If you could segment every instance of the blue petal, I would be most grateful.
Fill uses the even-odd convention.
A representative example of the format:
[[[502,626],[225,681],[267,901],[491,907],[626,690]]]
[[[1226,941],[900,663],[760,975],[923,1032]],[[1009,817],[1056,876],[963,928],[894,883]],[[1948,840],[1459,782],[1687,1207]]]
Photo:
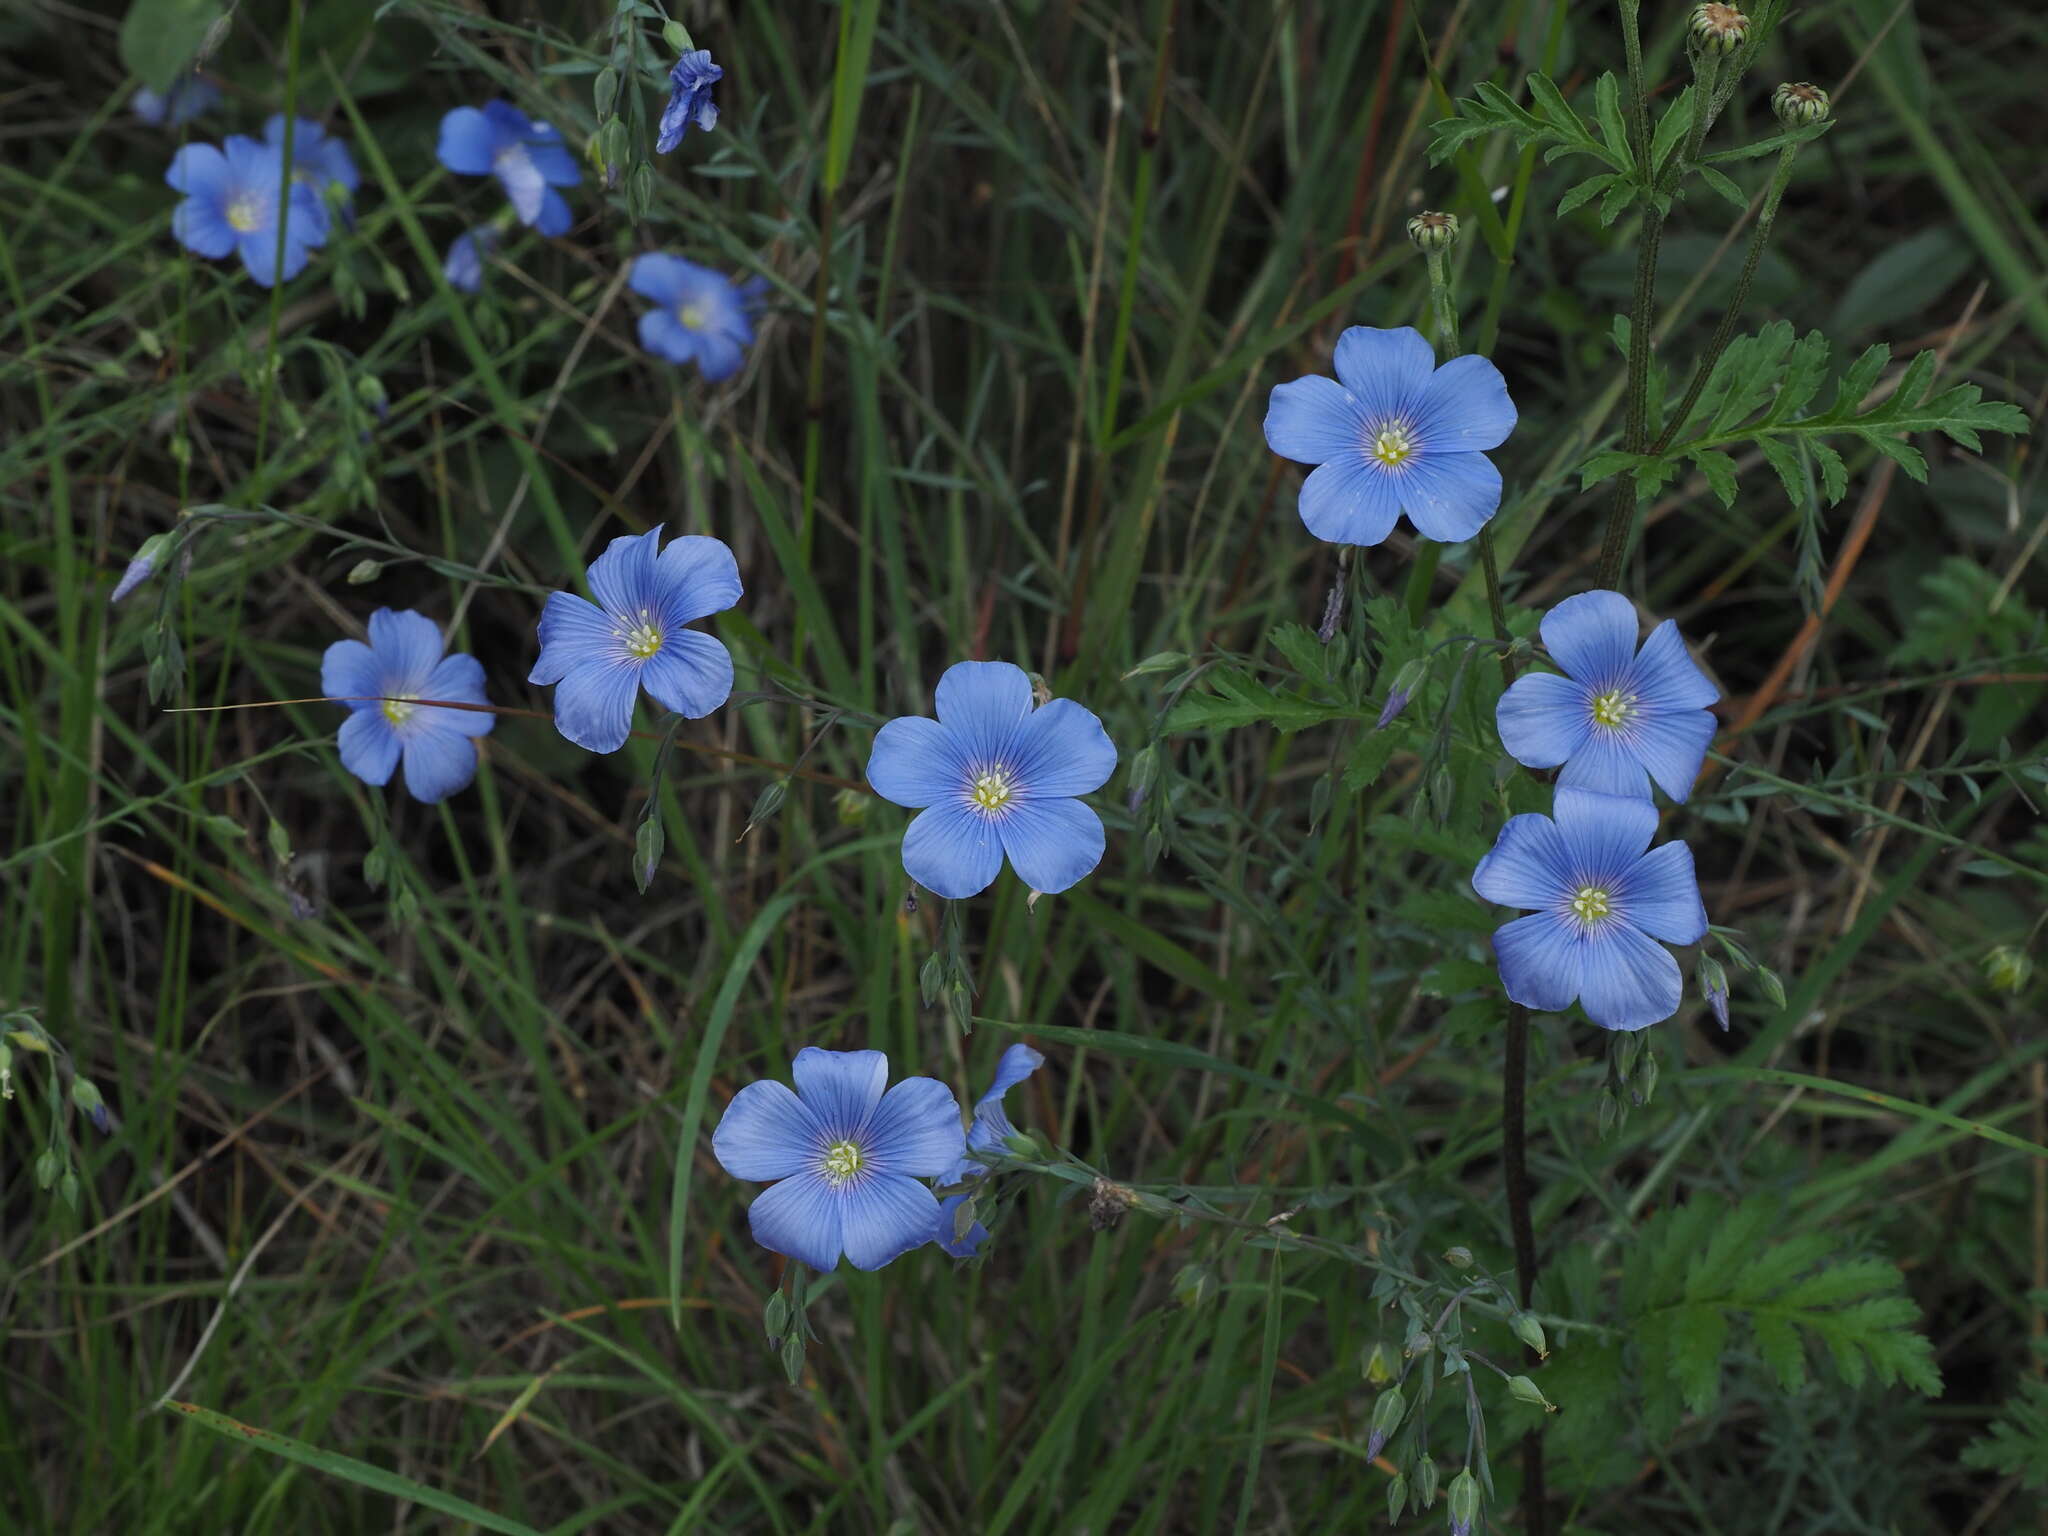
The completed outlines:
[[[749,1083],[733,1096],[712,1136],[714,1155],[728,1174],[739,1179],[764,1182],[795,1176],[813,1161],[826,1138],[814,1117],[790,1088],[771,1079]]]
[[[547,184],[540,168],[525,145],[517,144],[509,147],[496,157],[491,168],[520,221],[531,227],[541,217],[543,201],[547,192]]]
[[[233,194],[232,177],[228,162],[221,150],[210,144],[194,143],[185,145],[173,157],[166,171],[165,181],[174,189],[224,207]]]
[[[808,1046],[796,1055],[791,1069],[797,1092],[829,1141],[853,1138],[866,1125],[883,1098],[888,1069],[887,1055],[874,1049],[843,1052]]]
[[[440,125],[436,154],[439,163],[448,170],[459,174],[482,175],[489,174],[500,142],[498,132],[484,111],[472,107],[458,107],[445,114]]]
[[[360,176],[346,142],[335,136],[323,136],[316,148],[318,167],[323,174],[352,194],[360,188]]]
[[[554,135],[552,128],[528,118],[524,113],[503,99],[493,99],[484,105],[482,112],[492,131],[495,143],[500,147],[510,143],[538,137],[544,139]]]
[[[194,254],[212,259],[224,258],[235,250],[240,237],[226,220],[221,206],[204,196],[189,196],[179,203],[173,213],[172,231],[179,243]]]
[[[956,1238],[957,1212],[969,1197],[964,1193],[943,1198],[939,1203],[939,1216],[933,1241],[952,1257],[959,1259],[971,1259],[990,1236],[988,1228],[977,1220],[971,1222],[965,1234]]]
[[[1716,728],[1715,718],[1704,709],[1686,709],[1672,712],[1650,709],[1631,722],[1626,733],[1629,745],[1652,778],[1676,801],[1685,802],[1697,779]]]
[[[1417,530],[1426,537],[1442,543],[1457,543],[1473,537],[1499,509],[1503,484],[1499,471],[1484,454],[1473,452],[1442,453],[1426,450],[1411,460],[1398,478],[1401,506]]]
[[[701,375],[707,382],[717,383],[729,378],[738,371],[744,359],[742,345],[728,333],[721,331],[707,331],[698,337],[697,361]]]
[[[488,704],[482,666],[476,658],[465,653],[454,653],[442,660],[429,675],[421,692],[424,698],[476,704]],[[446,709],[423,706],[415,717],[433,728],[475,737],[489,734],[495,725],[495,714],[486,711]]]
[[[539,685],[556,684],[577,667],[592,662],[622,662],[623,649],[611,620],[593,604],[576,594],[557,592],[549,594],[537,630],[542,649],[530,672],[528,682]]]
[[[365,783],[375,786],[387,784],[400,758],[400,743],[396,732],[379,708],[353,711],[342,724],[338,737],[339,754],[344,767]]]
[[[1480,860],[1472,875],[1472,887],[1482,898],[1501,905],[1531,910],[1551,907],[1567,894],[1573,871],[1565,843],[1550,816],[1528,813],[1511,817],[1503,827],[1492,850]]]
[[[1367,421],[1374,421],[1386,417],[1410,417],[1435,369],[1434,348],[1415,328],[1379,329],[1353,326],[1342,333],[1335,347],[1335,369],[1342,384],[1357,400]]]
[[[842,1234],[846,1257],[860,1270],[876,1270],[930,1240],[938,1217],[938,1202],[928,1187],[914,1179],[894,1174],[878,1173],[857,1179],[840,1191]]]
[[[1055,699],[1030,714],[1011,740],[1009,763],[1024,793],[1032,797],[1069,797],[1089,793],[1101,787],[1115,770],[1118,755],[1098,716],[1071,700]]]
[[[1273,388],[1263,430],[1273,452],[1296,462],[1316,465],[1359,450],[1365,434],[1365,419],[1355,398],[1333,379],[1314,374]]]
[[[1682,977],[1674,955],[1646,935],[1624,924],[1611,924],[1585,941],[1580,1000],[1590,1020],[1601,1027],[1616,1030],[1636,1030],[1667,1019],[1677,1011],[1682,995]]]
[[[550,237],[558,237],[567,233],[573,225],[573,214],[567,202],[559,193],[550,187],[542,196],[538,217],[533,221],[533,226],[539,234]]]
[[[642,346],[650,353],[668,362],[680,365],[695,361],[698,355],[699,335],[685,327],[669,309],[643,311],[637,322],[637,332]]]
[[[549,187],[575,186],[580,184],[581,176],[575,157],[566,146],[558,140],[546,142],[528,141],[527,152]]]
[[[277,233],[273,228],[242,234],[238,240],[238,250],[245,269],[253,281],[265,288],[274,287],[279,279],[279,270],[277,260]]]
[[[877,794],[897,805],[921,809],[947,798],[960,796],[973,778],[971,766],[962,755],[956,737],[933,719],[911,716],[889,721],[876,733],[866,771],[868,782]]]
[[[634,703],[638,692],[639,670],[627,660],[583,662],[572,667],[556,686],[554,713],[558,731],[567,739],[595,753],[610,753],[622,746],[631,734]]]
[[[907,873],[920,885],[947,899],[964,899],[985,890],[1002,870],[1003,844],[989,817],[969,811],[957,799],[936,803],[912,818],[902,845],[902,860]]]
[[[1597,693],[1618,685],[1625,678],[1635,655],[1638,626],[1634,605],[1619,592],[1596,590],[1574,595],[1557,604],[1542,618],[1540,630],[1545,646],[1562,670]]]
[[[451,286],[462,292],[474,294],[480,291],[486,262],[497,244],[498,235],[495,227],[486,225],[460,234],[451,244],[444,259],[444,276]]]
[[[1511,1001],[1538,1011],[1554,1012],[1566,1009],[1579,994],[1584,964],[1583,945],[1576,925],[1550,912],[1541,912],[1509,922],[1494,933],[1493,943],[1504,989]]]
[[[990,1085],[975,1105],[977,1113],[991,1104],[999,1105],[1006,1093],[1044,1065],[1045,1057],[1037,1049],[1020,1042],[1008,1046],[1000,1057]]]
[[[1384,541],[1394,527],[1401,505],[1395,477],[1367,459],[1363,452],[1353,449],[1315,469],[1304,482],[1299,496],[1299,515],[1312,534],[1329,542],[1371,547]]]
[[[959,1161],[965,1149],[960,1106],[946,1085],[930,1077],[907,1077],[888,1090],[867,1122],[863,1146],[870,1165],[878,1172],[926,1177],[943,1177]]]
[[[1509,436],[1517,422],[1517,413],[1498,368],[1486,358],[1470,354],[1452,359],[1436,369],[1418,393],[1414,404],[1416,432],[1428,452],[1479,451],[1495,448]]]
[[[744,594],[733,551],[719,539],[701,535],[685,535],[672,540],[661,552],[656,563],[656,581],[662,592],[662,621],[668,625],[681,625],[733,608]]]
[[[726,702],[732,691],[734,676],[733,661],[725,645],[714,637],[697,631],[678,629],[667,631],[659,650],[643,664],[641,684],[656,702],[690,719],[704,718]]]
[[[1572,878],[1596,881],[1616,881],[1634,867],[1655,834],[1659,813],[1647,798],[1608,795],[1561,788],[1554,797],[1554,819],[1570,859]]]
[[[667,253],[651,252],[636,257],[629,270],[628,287],[634,292],[672,310],[685,304],[705,270],[679,257]]]
[[[1621,731],[1604,728],[1589,728],[1585,739],[1564,765],[1557,779],[1558,789],[1595,793],[1606,796],[1632,797],[1648,802],[1652,790],[1640,759]]]
[[[1675,621],[1666,619],[1652,630],[1635,659],[1628,684],[1645,702],[1673,709],[1705,709],[1719,700],[1719,692],[1689,655]]]
[[[823,1274],[836,1268],[842,1249],[842,1198],[818,1172],[804,1172],[778,1182],[758,1196],[749,1208],[749,1226],[756,1241],[769,1250],[797,1259]]]
[[[612,616],[637,622],[643,610],[651,617],[661,613],[661,592],[656,576],[657,551],[663,530],[659,524],[642,534],[615,537],[589,567],[587,575],[591,591],[599,606]]]
[[[415,611],[382,608],[373,613],[368,623],[369,643],[382,668],[388,694],[424,695],[428,679],[442,658],[445,646],[440,630],[432,621]]]
[[[1708,926],[1691,852],[1687,844],[1675,840],[1648,851],[1628,872],[1617,888],[1617,899],[1625,921],[1655,938],[1674,944],[1695,944],[1705,937]]]
[[[1026,673],[1011,663],[964,661],[949,667],[936,686],[936,712],[942,724],[960,740],[965,755],[974,762],[1007,762],[1012,742],[1033,706],[1032,686]]]
[[[1045,800],[1031,798],[1016,800],[995,820],[1003,847],[1017,873],[1032,890],[1050,894],[1064,892],[1092,872],[1101,862],[1105,845],[1103,824],[1095,811],[1077,800],[1068,798]]]
[[[383,670],[374,652],[361,641],[347,639],[332,643],[323,654],[321,681],[323,697],[345,704],[352,709],[370,708],[372,701],[386,692],[383,683]]]
[[[1528,673],[1517,679],[1502,695],[1497,705],[1496,722],[1504,748],[1518,762],[1533,768],[1553,768],[1565,762],[1581,749],[1593,727],[1588,696],[1583,686],[1555,673]]]
[[[475,776],[478,755],[471,735],[422,725],[417,717],[408,721],[402,735],[405,783],[414,798],[424,803],[435,803],[466,787]]]
[[[155,561],[140,553],[128,562],[116,584],[107,599],[110,605],[121,602],[154,573]]]

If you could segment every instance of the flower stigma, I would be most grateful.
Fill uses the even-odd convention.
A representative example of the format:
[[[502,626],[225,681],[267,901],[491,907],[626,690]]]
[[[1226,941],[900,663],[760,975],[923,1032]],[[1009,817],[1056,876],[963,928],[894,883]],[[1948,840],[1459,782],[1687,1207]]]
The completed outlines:
[[[821,1166],[824,1177],[834,1185],[843,1185],[855,1177],[863,1167],[864,1159],[860,1147],[850,1139],[829,1144],[825,1150]]]
[[[975,808],[987,814],[993,814],[1002,810],[1016,794],[1015,786],[1009,775],[1001,768],[991,766],[978,774],[972,784],[969,797]]]
[[[395,727],[404,725],[414,712],[416,707],[412,696],[396,696],[382,701],[382,712],[389,723]]]
[[[655,623],[649,609],[641,608],[638,613],[639,623],[632,628],[615,631],[621,639],[628,654],[635,659],[644,661],[659,653],[664,639],[663,631]]]
[[[676,312],[679,322],[688,330],[700,332],[706,329],[707,315],[703,304],[692,302],[680,306]]]
[[[1634,699],[1618,687],[1595,696],[1591,702],[1591,711],[1594,721],[1601,726],[1616,728],[1623,726],[1634,709]]]
[[[1570,903],[1573,912],[1585,926],[1592,927],[1611,916],[1611,897],[1607,890],[1591,886],[1583,886],[1577,890]]]
[[[231,228],[241,234],[256,231],[261,225],[264,208],[263,199],[254,195],[244,195],[231,200],[227,207],[225,217]]]
[[[1381,425],[1373,437],[1368,450],[1370,457],[1385,468],[1399,468],[1415,454],[1416,446],[1405,423],[1390,421]]]

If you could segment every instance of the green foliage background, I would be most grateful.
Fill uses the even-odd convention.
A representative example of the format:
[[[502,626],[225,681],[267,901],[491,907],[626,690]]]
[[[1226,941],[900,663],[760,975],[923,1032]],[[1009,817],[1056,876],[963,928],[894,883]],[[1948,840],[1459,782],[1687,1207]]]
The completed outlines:
[[[192,133],[251,132],[290,103],[350,140],[365,177],[356,226],[276,295],[175,248],[166,136],[127,113],[132,86],[212,34],[217,5],[24,2],[0,12],[0,825],[0,1008],[29,1009],[114,1109],[106,1139],[65,1107],[56,1057],[23,1046],[0,1115],[0,1512],[19,1531],[548,1531],[1323,1532],[1383,1523],[1390,1471],[1365,1455],[1385,1371],[1416,1346],[1397,1457],[1428,1448],[1447,1483],[1482,1431],[1495,1487],[1482,1528],[1517,1529],[1518,1438],[1543,1433],[1558,1524],[1575,1532],[2039,1532],[2048,1483],[2048,1197],[2041,983],[1988,988],[1989,947],[2040,945],[2046,493],[2002,400],[2039,414],[2048,326],[2036,8],[1825,0],[1792,11],[1704,146],[1717,153],[1772,139],[1770,84],[1807,78],[1836,90],[1836,126],[1803,150],[1729,356],[1672,463],[1615,454],[1638,214],[1571,190],[1612,144],[1598,77],[1623,65],[1606,7],[1283,0],[730,0],[677,13],[726,68],[719,129],[646,169],[657,85],[627,83],[633,159],[609,197],[587,180],[567,239],[514,238],[477,300],[445,288],[438,252],[497,197],[434,166],[439,114],[502,93],[583,143],[616,25],[659,33],[632,5],[326,1],[238,6],[210,62],[229,98]],[[1624,586],[1684,629],[1726,694],[1722,768],[1666,826],[1695,847],[1710,914],[1783,979],[1782,997],[1737,966],[1727,1035],[1696,997],[1641,1041],[1657,1085],[1646,1104],[1608,1096],[1610,1042],[1580,1019],[1537,1020],[1529,1111],[1547,1362],[1525,1368],[1499,1287],[1512,1267],[1500,1173],[1502,1016],[1470,865],[1541,788],[1502,769],[1485,603],[1471,555],[1393,539],[1354,562],[1334,644],[1313,637],[1336,571],[1258,432],[1270,386],[1323,368],[1341,326],[1427,324],[1424,272],[1401,227],[1422,206],[1455,210],[1464,344],[1497,360],[1521,410],[1497,532],[1516,634],[1592,576],[1616,474],[1649,494]],[[808,1044],[878,1048],[971,1094],[1020,1032],[1050,1055],[1011,1114],[1130,1193],[1015,1173],[981,1268],[925,1252],[814,1286],[803,1370],[789,1384],[760,1327],[775,1276],[704,1136],[729,1094]],[[906,904],[898,811],[858,790],[870,732],[965,655],[1015,659],[1103,716],[1123,752],[1097,876],[1033,909],[1008,877],[945,932],[936,900]],[[680,731],[657,784],[657,729],[601,760],[561,741],[526,682],[538,605],[612,536],[660,523],[731,542],[749,594],[715,624],[741,668],[734,706]],[[455,620],[505,707],[474,789],[436,809],[366,790],[337,765],[318,654],[384,604]],[[715,390],[639,351],[625,264],[656,247],[769,282],[747,370]],[[1663,240],[1658,399],[1674,398],[1734,289],[1738,218],[1773,162],[1737,156],[1674,200]],[[125,557],[194,508],[224,508],[183,569],[108,610]],[[1685,81],[1682,6],[1643,17],[1659,113]],[[973,976],[970,1035],[919,993],[935,951]],[[1451,641],[1395,726],[1369,730],[1401,666]],[[1514,1400],[1484,1361],[1531,1373],[1557,1414]]]

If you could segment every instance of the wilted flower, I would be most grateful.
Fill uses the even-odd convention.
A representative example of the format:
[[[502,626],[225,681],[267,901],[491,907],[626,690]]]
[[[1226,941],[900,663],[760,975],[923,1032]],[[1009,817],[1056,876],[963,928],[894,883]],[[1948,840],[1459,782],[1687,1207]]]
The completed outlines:
[[[486,263],[501,237],[495,225],[486,224],[458,235],[451,244],[444,258],[444,275],[450,286],[464,293],[473,294],[480,292]]]
[[[350,710],[337,739],[343,766],[368,785],[384,786],[403,758],[405,786],[420,802],[435,803],[469,785],[478,760],[473,739],[490,733],[496,719],[490,711],[440,707],[419,700],[486,705],[482,665],[465,653],[445,654],[440,628],[418,612],[380,609],[369,618],[369,644],[350,639],[333,643],[324,655],[321,678],[322,694]]]
[[[989,1089],[976,1101],[967,1134],[965,1156],[938,1182],[943,1185],[979,1182],[989,1169],[975,1154],[1005,1151],[1006,1140],[1017,1133],[1002,1105],[1005,1094],[1044,1064],[1044,1055],[1028,1045],[1016,1042],[1003,1051]],[[990,1234],[984,1225],[975,1220],[964,1234],[956,1234],[956,1212],[969,1196],[968,1192],[942,1197],[934,1241],[954,1258],[971,1258]]]
[[[493,176],[499,181],[521,223],[552,237],[566,233],[572,222],[571,211],[557,188],[580,184],[581,177],[575,158],[552,125],[528,117],[506,101],[493,100],[481,108],[463,107],[450,110],[441,121],[437,150],[438,162],[452,173]]]
[[[137,89],[130,101],[130,108],[138,118],[153,126],[175,129],[184,125],[213,108],[221,100],[221,90],[210,78],[188,71],[176,77],[162,94],[146,86]]]
[[[719,112],[712,98],[712,88],[723,76],[723,69],[714,62],[709,50],[700,50],[684,52],[669,72],[671,94],[660,118],[656,151],[665,154],[676,148],[691,126],[707,131],[715,127]]]
[[[637,328],[642,345],[661,359],[680,364],[695,362],[706,380],[717,383],[735,373],[755,336],[748,307],[763,289],[757,281],[738,286],[718,272],[665,253],[645,253],[635,260],[628,280],[632,290],[662,306],[641,314]]]
[[[196,254],[215,259],[238,253],[252,280],[267,288],[296,276],[306,265],[311,250],[326,243],[328,215],[311,187],[302,181],[286,179],[281,149],[235,134],[219,148],[209,144],[187,144],[176,153],[166,173],[167,184],[185,195],[173,215],[173,233],[182,245]],[[278,228],[281,208],[285,225],[284,264],[278,268]]]

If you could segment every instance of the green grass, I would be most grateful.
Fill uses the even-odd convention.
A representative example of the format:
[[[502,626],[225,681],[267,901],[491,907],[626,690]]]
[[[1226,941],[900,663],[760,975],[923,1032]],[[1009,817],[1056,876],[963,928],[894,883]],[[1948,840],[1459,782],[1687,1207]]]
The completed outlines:
[[[1658,1084],[1602,1131],[1610,1042],[1581,1018],[1536,1020],[1528,1113],[1547,1363],[1525,1367],[1495,1277],[1513,1275],[1499,1111],[1504,1016],[1469,867],[1540,786],[1499,770],[1493,661],[1453,646],[1394,728],[1367,730],[1403,660],[1490,625],[1474,553],[1393,539],[1353,561],[1336,643],[1309,638],[1338,570],[1258,431],[1270,387],[1326,365],[1342,325],[1427,325],[1426,276],[1401,227],[1423,205],[1457,211],[1463,337],[1505,371],[1520,411],[1496,533],[1515,633],[1593,578],[1612,486],[1581,487],[1579,462],[1619,441],[1636,214],[1552,213],[1578,171],[1490,134],[1431,167],[1429,126],[1486,80],[1525,104],[1539,69],[1585,114],[1622,45],[1604,8],[1098,0],[739,3],[678,13],[725,68],[719,128],[654,164],[647,216],[586,174],[569,237],[511,236],[481,298],[448,289],[439,252],[500,199],[433,164],[440,113],[502,93],[585,144],[614,7],[310,3],[239,8],[212,65],[229,95],[191,134],[252,132],[289,101],[350,141],[364,178],[356,222],[274,295],[170,239],[169,138],[130,115],[119,6],[32,4],[0,19],[0,1010],[30,1008],[115,1113],[103,1138],[53,1092],[51,1058],[20,1047],[0,1117],[0,1524],[24,1531],[1066,1532],[1351,1532],[1384,1524],[1390,1467],[1366,1462],[1374,1350],[1441,1329],[1403,1387],[1446,1485],[1469,1455],[1468,1379],[1495,1483],[1481,1529],[1520,1530],[1521,1436],[1545,1435],[1554,1531],[2039,1532],[2048,1444],[2015,1410],[2005,1460],[1964,1457],[2035,1375],[2048,1290],[2048,1104],[2038,979],[2009,996],[1980,973],[1992,945],[2041,946],[2047,502],[2031,437],[1916,435],[1925,484],[1848,438],[1844,500],[1813,509],[1751,448],[1730,506],[1690,469],[1657,492],[1621,585],[1684,629],[1726,695],[1718,774],[1666,823],[1695,847],[1710,913],[1784,980],[1782,1006],[1735,964],[1728,1035],[1697,998],[1640,1039]],[[1766,138],[1774,80],[1840,85],[1835,130],[1802,152],[1738,333],[1781,319],[1832,337],[1834,374],[1877,340],[2036,416],[2048,383],[2038,79],[2048,27],[2025,3],[1942,11],[1837,0],[1793,10],[1705,148]],[[1013,1038],[1049,1055],[1009,1110],[1061,1155],[1007,1177],[987,1262],[960,1268],[934,1250],[812,1281],[804,1369],[791,1384],[761,1330],[781,1262],[756,1246],[708,1136],[729,1095],[810,1045],[875,1048],[972,1096]],[[1109,852],[1089,882],[1032,906],[1011,876],[972,903],[906,902],[900,811],[859,788],[874,725],[928,707],[942,668],[966,656],[1014,659],[1104,717],[1124,765],[1099,797]],[[740,670],[733,704],[678,731],[654,783],[662,722],[604,759],[562,741],[527,675],[539,605],[611,538],[660,523],[732,544],[748,595],[714,623]],[[338,766],[318,658],[384,604],[454,622],[504,709],[472,789],[436,808],[362,786]],[[658,247],[768,282],[761,333],[741,376],[715,389],[639,350],[625,262]],[[1697,182],[1666,225],[1657,317],[1674,399],[1729,298],[1747,229]],[[1669,1246],[1711,1198],[1841,1293],[1805,1302]],[[1806,1347],[1794,1386],[1768,1320],[1866,1303],[1877,1346]],[[104,596],[143,538],[203,526],[189,566],[110,609]],[[1653,122],[1683,81],[1678,16],[1644,13]],[[1194,724],[1236,680],[1271,691],[1287,728]],[[919,997],[934,952],[967,965],[971,1034]],[[1514,1402],[1487,1362],[1536,1378],[1558,1416]],[[644,896],[632,868],[644,817],[665,846]],[[75,1210],[36,1170],[52,1145],[77,1178]],[[1773,160],[1722,166],[1754,199]]]

